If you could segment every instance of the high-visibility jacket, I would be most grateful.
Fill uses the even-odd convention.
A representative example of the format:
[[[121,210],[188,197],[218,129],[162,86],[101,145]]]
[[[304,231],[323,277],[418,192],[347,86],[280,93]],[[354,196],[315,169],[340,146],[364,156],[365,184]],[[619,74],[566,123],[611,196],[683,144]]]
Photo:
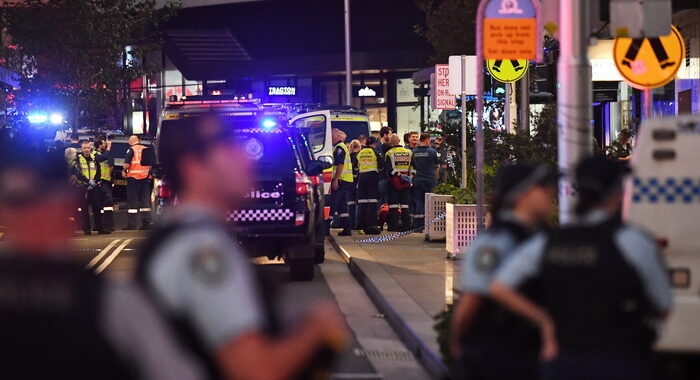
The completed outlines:
[[[409,175],[411,168],[411,160],[412,154],[411,150],[401,146],[394,146],[387,152],[386,159],[389,166],[387,168],[387,174],[391,176],[394,175]]]
[[[364,147],[358,154],[357,156],[359,168],[360,173],[374,172],[378,172],[378,157],[374,149],[370,147]]]
[[[78,168],[81,174],[88,180],[98,180],[97,174],[98,170],[95,160],[95,155],[93,152],[91,155],[91,160],[88,161],[86,157],[82,154],[77,155]]]
[[[128,173],[127,174],[127,178],[144,179],[148,177],[151,167],[152,166],[145,166],[141,164],[143,150],[145,149],[145,146],[138,144],[131,147],[133,151],[133,157],[129,165]]]
[[[341,147],[345,153],[345,156],[342,173],[341,174],[340,179],[346,182],[352,183],[353,181],[352,164],[349,150],[346,144],[339,142],[334,148],[334,152],[339,147]],[[333,173],[335,173],[336,165],[333,165]]]
[[[108,161],[105,160],[100,162],[101,180],[110,181],[111,181],[112,177],[111,176],[111,168]]]

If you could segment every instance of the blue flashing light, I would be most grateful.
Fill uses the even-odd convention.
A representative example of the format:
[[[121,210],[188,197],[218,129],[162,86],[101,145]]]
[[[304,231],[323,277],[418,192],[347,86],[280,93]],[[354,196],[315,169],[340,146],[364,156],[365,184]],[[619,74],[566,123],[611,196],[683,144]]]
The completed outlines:
[[[28,121],[31,123],[43,123],[47,122],[48,118],[45,114],[38,113],[36,114],[31,114],[27,116]]]
[[[274,120],[270,119],[264,119],[262,123],[263,128],[268,129],[274,128],[277,124],[278,123]]]
[[[56,113],[57,114],[53,114],[50,116],[50,120],[51,124],[56,125],[62,124],[64,120],[64,119],[63,115]]]

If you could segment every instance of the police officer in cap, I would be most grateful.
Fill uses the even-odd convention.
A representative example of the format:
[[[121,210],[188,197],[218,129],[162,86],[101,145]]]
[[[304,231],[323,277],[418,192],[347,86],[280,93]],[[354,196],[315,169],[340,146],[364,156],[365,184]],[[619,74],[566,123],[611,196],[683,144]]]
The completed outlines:
[[[576,185],[579,201],[575,211],[577,216],[575,223],[552,233],[539,235],[521,246],[510,261],[500,268],[491,287],[492,297],[524,316],[541,328],[543,358],[548,361],[543,367],[543,378],[574,380],[579,379],[651,379],[650,357],[656,334],[653,321],[667,315],[671,309],[672,299],[666,270],[654,239],[638,229],[624,224],[616,217],[622,202],[622,185],[626,170],[622,164],[601,158],[591,158],[583,160],[576,170]],[[538,280],[539,286],[535,298],[541,301],[541,307],[516,289],[530,279]]]
[[[527,321],[504,309],[492,301],[488,294],[489,285],[497,269],[512,258],[514,249],[525,240],[539,230],[553,210],[556,191],[556,175],[547,165],[514,165],[502,168],[497,177],[496,192],[491,200],[493,224],[478,236],[469,249],[462,263],[461,287],[462,293],[454,312],[452,323],[452,355],[459,363],[457,378],[468,379],[494,379],[513,380],[537,379],[537,357],[538,351],[537,330],[530,326]]]
[[[306,367],[320,349],[347,339],[344,320],[335,307],[329,304],[321,304],[312,309],[305,320],[281,338],[276,325],[273,310],[263,292],[264,285],[258,278],[246,255],[241,251],[224,223],[224,210],[234,209],[250,189],[250,165],[244,149],[247,141],[237,141],[230,126],[216,119],[205,117],[188,124],[170,126],[161,136],[159,151],[163,172],[180,202],[165,223],[157,228],[143,245],[139,257],[137,277],[162,310],[175,323],[180,339],[207,365],[211,376],[235,379],[291,379]]]
[[[202,370],[191,357],[184,354],[162,319],[138,288],[126,283],[117,283],[83,268],[84,263],[76,262],[71,241],[74,231],[68,220],[79,201],[75,189],[68,184],[66,167],[62,151],[46,153],[19,145],[4,146],[0,144],[0,224],[5,224],[7,235],[0,250],[0,324],[3,328],[0,343],[0,373],[4,379],[202,379]]]
[[[114,165],[114,161],[111,152],[111,141],[106,141],[102,139],[98,139],[95,143],[95,159],[100,167],[100,180],[98,188],[100,193],[100,199],[102,208],[101,211],[103,222],[103,229],[105,233],[111,233],[114,229],[114,207],[112,183],[112,172]]]
[[[348,147],[344,142],[346,137],[346,133],[334,128],[332,131],[333,145],[334,143],[331,191],[330,222],[333,222],[334,218],[339,218],[342,229],[338,236],[350,236],[352,233],[350,215],[348,206],[352,200],[352,186],[354,186],[352,168],[352,164]]]
[[[381,155],[378,155],[376,147],[377,141],[376,137],[370,136],[367,140],[367,145],[361,149],[357,156],[359,169],[357,192],[358,216],[358,228],[369,234],[378,234],[380,231],[378,224],[379,181],[380,177],[380,173],[383,169],[384,163]]]
[[[81,147],[81,153],[76,157],[73,170],[82,191],[82,197],[83,201],[80,208],[82,222],[85,235],[91,235],[90,210],[91,208],[96,231],[101,234],[105,234],[109,233],[103,226],[101,193],[99,188],[101,185],[101,167],[97,161],[90,142],[84,141]]]
[[[439,160],[437,151],[430,146],[430,141],[431,137],[429,133],[421,133],[419,146],[412,150],[412,165],[414,177],[413,180],[413,196],[415,207],[413,217],[413,228],[418,229],[424,227],[425,209],[425,194],[431,192],[437,185],[437,180],[439,176]]]

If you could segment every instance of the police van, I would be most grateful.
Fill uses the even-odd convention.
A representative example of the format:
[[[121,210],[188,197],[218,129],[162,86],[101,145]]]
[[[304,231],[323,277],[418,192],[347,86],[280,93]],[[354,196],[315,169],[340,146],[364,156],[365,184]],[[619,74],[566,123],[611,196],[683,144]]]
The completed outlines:
[[[633,173],[625,185],[623,216],[628,222],[643,227],[655,236],[667,264],[674,295],[674,306],[669,318],[663,325],[657,347],[658,351],[667,352],[700,353],[700,229],[700,128],[700,117],[696,115],[650,120],[642,124],[631,162]]]
[[[333,152],[332,129],[336,128],[346,133],[347,137],[344,143],[349,144],[353,139],[357,139],[361,135],[369,137],[371,134],[369,119],[366,111],[357,109],[352,107],[334,106],[330,107],[319,106],[315,107],[307,107],[304,111],[293,116],[290,121],[290,125],[301,130],[308,140],[314,153],[315,157],[328,156],[332,156]],[[332,177],[332,171],[329,169],[323,172],[325,194],[330,194],[330,185]]]
[[[252,257],[266,256],[270,259],[281,258],[290,265],[291,277],[296,280],[311,280],[314,275],[314,264],[322,262],[325,254],[323,242],[325,230],[322,210],[323,204],[318,202],[323,196],[320,176],[323,170],[332,166],[330,157],[314,159],[306,139],[298,130],[288,127],[286,113],[258,105],[256,101],[233,99],[222,97],[189,97],[185,100],[169,102],[163,112],[157,134],[156,144],[172,125],[183,124],[197,128],[197,119],[205,115],[215,115],[234,130],[236,142],[244,149],[252,164],[253,185],[239,209],[221,211],[240,243]],[[168,187],[167,178],[161,178],[157,180],[153,195],[154,211],[160,214],[177,201]],[[159,162],[163,162],[169,158],[158,155]]]

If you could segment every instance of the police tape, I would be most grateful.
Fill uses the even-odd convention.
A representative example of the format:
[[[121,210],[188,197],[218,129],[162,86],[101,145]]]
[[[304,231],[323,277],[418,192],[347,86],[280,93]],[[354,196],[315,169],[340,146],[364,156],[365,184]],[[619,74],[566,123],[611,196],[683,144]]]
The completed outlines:
[[[437,216],[431,220],[424,224],[424,226],[409,230],[371,238],[355,241],[358,243],[375,243],[391,241],[404,237],[413,233],[422,232],[426,228],[440,220],[444,219],[446,217],[446,213],[442,213]]]

